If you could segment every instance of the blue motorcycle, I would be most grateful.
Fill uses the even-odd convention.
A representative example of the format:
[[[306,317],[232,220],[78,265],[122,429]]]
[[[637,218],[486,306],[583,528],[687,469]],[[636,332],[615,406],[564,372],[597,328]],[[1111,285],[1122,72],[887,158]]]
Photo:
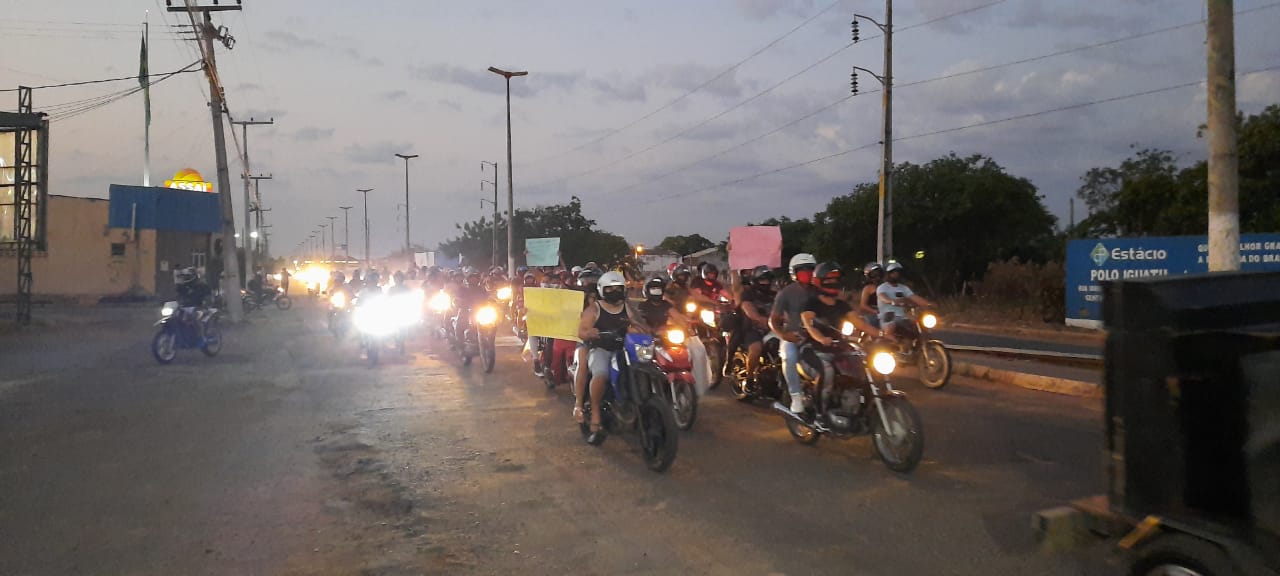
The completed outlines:
[[[648,468],[656,472],[663,472],[671,466],[677,455],[679,430],[671,407],[662,393],[662,387],[667,385],[667,378],[654,363],[655,343],[653,336],[637,334],[620,335],[612,332],[602,332],[600,337],[623,343],[622,349],[615,355],[610,367],[610,382],[601,401],[601,433],[592,437],[589,423],[591,419],[591,402],[583,402],[585,417],[581,429],[583,435],[598,446],[606,439],[608,433],[634,431],[638,433],[644,460]]]
[[[201,315],[198,308],[182,308],[174,301],[164,303],[161,312],[161,318],[155,325],[159,327],[151,346],[153,355],[160,364],[168,364],[173,361],[178,349],[199,349],[207,356],[215,356],[220,352],[222,341],[218,320],[220,311],[216,308],[207,309]],[[199,324],[203,326],[203,339],[200,334]]]

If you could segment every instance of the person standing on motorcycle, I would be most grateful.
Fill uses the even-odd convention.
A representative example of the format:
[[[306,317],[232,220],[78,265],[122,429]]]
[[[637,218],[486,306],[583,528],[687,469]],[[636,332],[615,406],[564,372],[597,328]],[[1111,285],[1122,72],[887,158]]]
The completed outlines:
[[[857,310],[869,324],[880,328],[877,289],[883,281],[883,268],[879,262],[872,262],[865,265],[863,271],[865,281],[860,293],[857,306]]]
[[[891,261],[885,268],[885,281],[876,289],[880,326],[885,328],[891,338],[895,332],[894,323],[898,320],[906,317],[906,307],[911,306],[922,308],[934,307],[932,303],[917,295],[907,286],[901,282],[903,266],[895,261]]]
[[[763,338],[770,330],[769,323],[770,311],[776,296],[773,286],[774,275],[772,269],[762,264],[750,273],[750,282],[742,288],[739,299],[739,309],[741,313],[741,320],[739,326],[740,344],[747,347],[746,369],[750,378],[755,379],[763,349]]]
[[[769,326],[782,340],[780,349],[784,375],[791,398],[790,411],[797,414],[804,412],[802,383],[797,368],[800,352],[802,317],[813,297],[811,282],[817,263],[813,255],[806,253],[799,253],[792,257],[789,263],[790,276],[795,281],[777,293],[771,309],[769,319]]]
[[[611,271],[604,274],[598,280],[599,299],[582,312],[578,334],[585,343],[588,349],[586,366],[579,366],[579,374],[590,373],[590,399],[592,408],[589,443],[596,443],[600,429],[601,416],[600,403],[610,378],[610,367],[615,355],[622,347],[621,339],[632,326],[638,326],[639,315],[626,300],[626,278],[620,273]],[[585,378],[575,380],[575,406],[573,412],[575,422],[582,423],[584,416],[583,405],[586,395]],[[604,331],[612,334],[602,337]]]

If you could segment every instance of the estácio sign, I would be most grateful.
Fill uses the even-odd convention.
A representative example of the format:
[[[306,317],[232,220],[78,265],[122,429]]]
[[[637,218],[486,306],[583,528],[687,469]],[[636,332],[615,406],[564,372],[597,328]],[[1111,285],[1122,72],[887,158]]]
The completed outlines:
[[[1207,236],[1177,236],[1170,237],[1121,238],[1072,240],[1068,243],[1066,266],[1066,323],[1070,325],[1097,328],[1101,327],[1101,282],[1146,277],[1181,275],[1207,272]],[[1242,235],[1240,245],[1241,269],[1247,271],[1280,270],[1280,234]]]

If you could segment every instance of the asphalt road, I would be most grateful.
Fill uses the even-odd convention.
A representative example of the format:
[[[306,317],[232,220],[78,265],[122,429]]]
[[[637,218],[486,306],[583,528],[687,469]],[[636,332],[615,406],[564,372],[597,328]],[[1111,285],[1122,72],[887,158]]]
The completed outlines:
[[[612,436],[602,448],[587,447],[570,419],[571,400],[567,390],[548,391],[530,375],[513,348],[502,348],[494,375],[462,367],[445,353],[432,355],[421,341],[412,356],[367,369],[353,343],[338,344],[323,328],[323,312],[302,306],[289,312],[271,311],[229,331],[224,353],[213,360],[187,350],[170,366],[157,366],[148,352],[154,310],[138,310],[136,317],[0,337],[0,574],[867,574],[1097,574],[1113,565],[1102,548],[1049,556],[1037,553],[1028,520],[1034,511],[1098,492],[1103,486],[1099,401],[1051,395],[961,378],[939,392],[901,381],[925,420],[925,460],[911,476],[897,476],[871,457],[868,440],[823,440],[811,448],[797,444],[771,410],[737,403],[718,390],[704,400],[695,431],[682,435],[678,460],[665,476],[646,470],[632,442]]]

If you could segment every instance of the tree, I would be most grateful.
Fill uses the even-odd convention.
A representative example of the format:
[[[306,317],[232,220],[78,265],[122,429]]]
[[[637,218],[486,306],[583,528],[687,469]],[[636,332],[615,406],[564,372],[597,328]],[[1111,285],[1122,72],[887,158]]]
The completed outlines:
[[[684,236],[677,235],[665,237],[658,245],[657,249],[673,252],[682,256],[691,254],[717,245],[699,234],[692,234]]]
[[[922,165],[903,163],[895,166],[893,199],[895,252],[892,256],[901,261],[934,292],[952,292],[959,289],[963,281],[982,276],[989,262],[1017,257],[1025,260],[1044,261],[1053,243],[1056,218],[1048,212],[1037,189],[1029,180],[1010,175],[992,159],[979,155],[960,157],[953,154]],[[816,213],[807,248],[821,259],[834,259],[852,267],[875,259],[878,206],[878,186],[872,182],[858,185],[849,195],[834,198],[823,212]]]
[[[814,222],[809,219],[802,219],[794,220],[786,216],[779,218],[770,218],[757,224],[747,224],[751,226],[757,225],[764,226],[779,226],[782,237],[782,262],[785,267],[793,255],[807,251],[806,246],[815,228]]]
[[[541,206],[530,210],[520,209],[516,211],[517,225],[513,235],[518,252],[516,262],[523,262],[523,246],[526,238],[558,237],[565,263],[583,263],[594,260],[602,264],[621,261],[630,251],[628,243],[620,236],[595,229],[596,222],[582,215],[581,200],[575,196],[568,204]],[[455,225],[461,232],[458,236],[440,244],[439,249],[447,254],[461,254],[467,264],[486,264],[490,263],[491,235],[494,224],[483,217],[477,221]],[[507,222],[501,217],[497,223],[499,242],[497,260],[501,266],[507,259],[505,239]]]

